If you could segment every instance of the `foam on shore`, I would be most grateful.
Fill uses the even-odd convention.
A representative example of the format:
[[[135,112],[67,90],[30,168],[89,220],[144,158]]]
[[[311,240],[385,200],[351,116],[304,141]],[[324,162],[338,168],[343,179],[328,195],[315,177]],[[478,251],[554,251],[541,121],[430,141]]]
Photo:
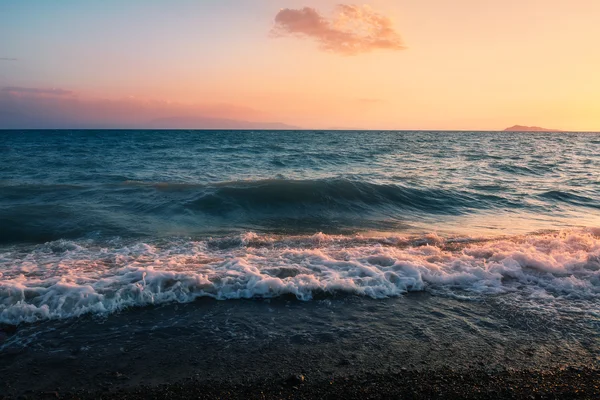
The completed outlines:
[[[474,300],[496,295],[515,294],[537,306],[556,307],[556,301],[573,301],[573,309],[600,315],[600,230],[587,229],[493,239],[464,237],[445,239],[433,234],[420,237],[332,236],[319,233],[312,236],[277,236],[248,233],[244,235],[196,241],[180,239],[153,243],[113,241],[98,243],[91,241],[56,241],[29,248],[12,247],[0,250],[0,322],[13,324],[74,317],[90,313],[106,315],[131,307],[174,302],[190,302],[201,297],[210,297],[218,300],[264,298],[292,295],[303,301],[339,294],[366,296],[377,299],[399,296],[412,291],[427,291],[434,294]]]

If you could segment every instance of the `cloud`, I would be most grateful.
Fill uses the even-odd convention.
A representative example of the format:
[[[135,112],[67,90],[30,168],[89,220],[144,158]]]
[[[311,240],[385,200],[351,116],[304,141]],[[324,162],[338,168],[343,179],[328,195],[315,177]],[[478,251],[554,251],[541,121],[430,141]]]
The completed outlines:
[[[0,61],[17,61],[17,59],[15,58],[0,57]]]
[[[61,96],[66,96],[74,94],[74,92],[67,90],[56,88],[51,88],[47,89],[43,88],[29,88],[25,87],[9,86],[2,89],[3,92],[8,92],[14,94],[40,95]]]
[[[334,16],[329,19],[323,16],[315,9],[308,7],[301,9],[281,9],[275,18],[275,25],[270,34],[274,37],[293,36],[311,38],[317,41],[323,50],[347,55],[354,55],[379,49],[392,50],[405,50],[401,37],[395,30],[391,19],[374,11],[368,6],[345,5],[341,4],[336,7]]]

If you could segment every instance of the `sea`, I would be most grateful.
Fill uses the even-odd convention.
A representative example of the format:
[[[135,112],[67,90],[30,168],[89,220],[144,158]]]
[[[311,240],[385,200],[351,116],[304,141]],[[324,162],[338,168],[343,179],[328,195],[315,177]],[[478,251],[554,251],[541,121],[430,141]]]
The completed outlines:
[[[283,358],[290,371],[300,356],[308,370],[326,373],[342,368],[381,368],[479,362],[496,365],[600,364],[600,134],[588,133],[396,131],[357,131],[31,130],[0,132],[0,325],[13,327],[0,332],[0,354],[29,354],[10,359],[9,368],[44,362],[50,354],[77,357],[85,352],[88,372],[101,360],[131,361],[120,368],[143,377],[154,361],[139,361],[135,354],[159,354],[155,369],[172,363],[171,374],[185,363],[209,376],[245,367],[247,371]]]

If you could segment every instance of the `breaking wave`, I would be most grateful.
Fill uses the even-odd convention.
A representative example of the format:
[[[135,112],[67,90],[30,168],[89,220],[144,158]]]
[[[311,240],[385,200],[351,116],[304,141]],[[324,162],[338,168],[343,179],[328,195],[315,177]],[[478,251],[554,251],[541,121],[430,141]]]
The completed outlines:
[[[459,213],[465,209],[490,207],[493,202],[504,203],[502,198],[497,196],[482,196],[478,194],[436,188],[412,187],[390,184],[380,184],[344,179],[327,179],[325,180],[270,180],[223,183],[206,188],[197,198],[187,203],[187,207],[210,212],[224,212],[238,208],[252,210],[284,208],[291,209],[301,207],[325,207],[329,210],[345,209],[360,210],[369,210],[378,206],[389,206],[399,209],[415,210],[435,214],[448,214]]]
[[[347,295],[366,296],[377,299],[399,296],[414,291],[426,291],[439,296],[451,296],[467,300],[514,294],[541,307],[568,299],[569,306],[599,315],[600,311],[600,230],[588,229],[495,238],[456,237],[443,238],[433,234],[417,237],[341,236],[318,234],[311,236],[258,235],[254,233],[195,241],[176,239],[144,243],[116,239],[104,242],[60,240],[26,248],[10,247],[0,251],[0,322],[13,324],[74,317],[90,313],[105,315],[132,307],[177,302],[190,302],[202,297],[224,300],[233,299],[268,298],[289,295],[305,302],[326,296]]]
[[[159,237],[169,230],[202,233],[224,230],[254,230],[259,231],[294,230],[298,233],[321,231],[336,233],[365,229],[376,230],[397,230],[404,222],[443,216],[450,217],[499,210],[525,210],[523,205],[500,194],[462,189],[387,183],[377,183],[361,180],[329,178],[316,180],[271,179],[196,184],[192,183],[121,181],[108,184],[56,185],[20,185],[0,184],[3,198],[10,202],[0,210],[0,244],[25,242],[38,243],[62,239],[78,239],[92,232],[101,232],[104,236]]]

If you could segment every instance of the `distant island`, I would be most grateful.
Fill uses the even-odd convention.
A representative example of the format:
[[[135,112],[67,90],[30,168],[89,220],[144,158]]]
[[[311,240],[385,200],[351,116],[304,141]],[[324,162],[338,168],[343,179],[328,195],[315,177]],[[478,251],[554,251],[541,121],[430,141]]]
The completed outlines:
[[[528,126],[514,125],[514,126],[504,129],[504,131],[515,132],[562,132],[564,131],[554,129],[550,129],[534,126]]]

